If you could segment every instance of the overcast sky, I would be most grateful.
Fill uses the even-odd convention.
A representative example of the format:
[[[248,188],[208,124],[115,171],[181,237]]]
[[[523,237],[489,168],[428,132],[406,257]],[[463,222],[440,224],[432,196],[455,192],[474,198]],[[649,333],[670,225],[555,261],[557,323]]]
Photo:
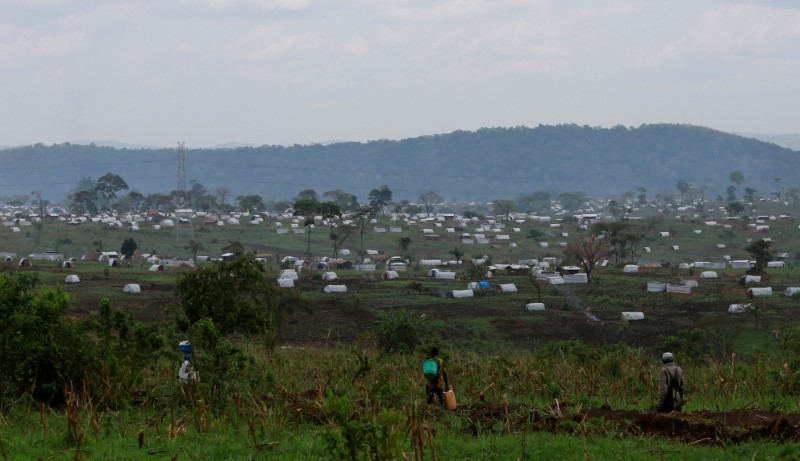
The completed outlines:
[[[188,148],[209,147],[231,142],[259,145],[394,139],[491,127],[568,123],[606,127],[660,122],[695,124],[731,132],[800,134],[800,1],[788,0],[279,0],[0,0],[0,145],[109,140],[138,145],[173,147],[182,140]]]

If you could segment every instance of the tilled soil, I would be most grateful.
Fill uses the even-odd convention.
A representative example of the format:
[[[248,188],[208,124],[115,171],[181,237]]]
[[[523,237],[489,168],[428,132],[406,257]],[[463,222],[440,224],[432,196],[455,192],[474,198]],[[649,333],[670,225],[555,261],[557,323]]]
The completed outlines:
[[[554,406],[542,409],[521,405],[510,405],[477,403],[461,406],[455,410],[456,415],[468,420],[467,431],[477,432],[478,428],[500,427],[513,432],[524,430],[571,433],[591,432],[627,436],[647,436],[700,445],[720,445],[757,440],[770,439],[779,442],[800,442],[800,414],[787,414],[757,410],[740,410],[724,412],[701,411],[695,412],[675,412],[667,414],[646,413],[636,410],[590,409],[567,409]]]

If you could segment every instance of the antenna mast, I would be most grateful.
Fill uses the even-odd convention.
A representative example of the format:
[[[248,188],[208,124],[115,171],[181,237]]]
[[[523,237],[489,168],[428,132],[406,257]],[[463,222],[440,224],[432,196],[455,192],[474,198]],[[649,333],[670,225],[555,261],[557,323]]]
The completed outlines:
[[[178,168],[177,189],[178,203],[176,213],[177,222],[175,226],[175,230],[176,242],[180,243],[182,237],[188,236],[190,240],[194,239],[192,222],[193,214],[191,209],[186,208],[187,204],[186,197],[187,193],[186,189],[185,170],[185,142],[179,141],[177,147],[177,156]]]

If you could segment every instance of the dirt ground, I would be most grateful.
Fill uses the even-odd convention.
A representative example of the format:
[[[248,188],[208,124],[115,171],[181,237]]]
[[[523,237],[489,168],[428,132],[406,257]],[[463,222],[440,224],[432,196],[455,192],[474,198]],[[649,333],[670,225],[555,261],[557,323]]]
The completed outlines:
[[[526,430],[573,433],[580,433],[587,425],[594,431],[609,435],[648,436],[700,445],[721,445],[756,440],[770,439],[782,442],[796,442],[800,440],[800,414],[785,414],[755,410],[741,410],[726,412],[675,412],[667,414],[645,413],[635,410],[591,409],[571,409],[564,405],[553,405],[547,408],[533,408],[525,406],[508,406],[493,404],[472,404],[458,407],[455,411],[458,415],[469,420],[474,427],[495,427],[499,425],[510,431]]]

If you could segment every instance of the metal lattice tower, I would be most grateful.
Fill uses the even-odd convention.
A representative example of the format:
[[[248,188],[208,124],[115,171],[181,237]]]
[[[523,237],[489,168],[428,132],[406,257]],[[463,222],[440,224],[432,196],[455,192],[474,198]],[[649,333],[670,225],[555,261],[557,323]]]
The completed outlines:
[[[175,232],[176,242],[180,243],[183,238],[194,239],[192,222],[193,214],[191,209],[187,208],[186,199],[185,160],[185,142],[178,142],[177,152],[178,168],[178,182],[177,186],[178,200],[178,205],[175,213],[177,220],[175,224]]]
[[[180,193],[178,207],[183,209],[184,205],[186,191],[185,170],[185,142],[181,141],[182,142],[178,142],[177,152],[178,170],[178,176],[177,191]]]

